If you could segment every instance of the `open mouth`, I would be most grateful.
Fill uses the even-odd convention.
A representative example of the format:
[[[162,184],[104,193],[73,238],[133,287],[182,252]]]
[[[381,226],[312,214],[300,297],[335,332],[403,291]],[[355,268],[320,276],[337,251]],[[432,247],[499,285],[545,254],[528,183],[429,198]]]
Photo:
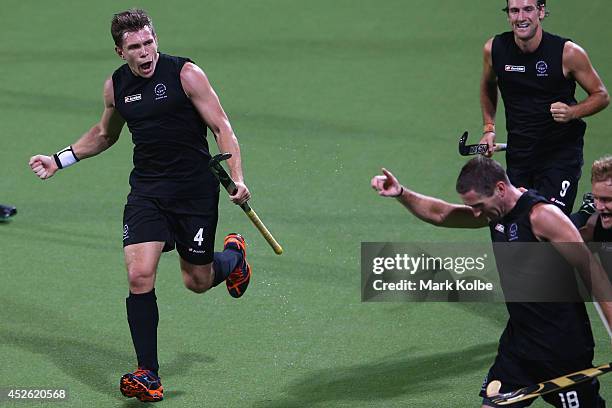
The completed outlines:
[[[152,66],[152,61],[149,61],[139,65],[142,71],[146,72],[150,70]]]
[[[525,29],[529,27],[529,24],[527,23],[519,23],[521,24],[516,24],[516,27],[519,29]]]
[[[612,220],[612,213],[601,213],[600,216],[602,220],[602,221],[611,222]]]

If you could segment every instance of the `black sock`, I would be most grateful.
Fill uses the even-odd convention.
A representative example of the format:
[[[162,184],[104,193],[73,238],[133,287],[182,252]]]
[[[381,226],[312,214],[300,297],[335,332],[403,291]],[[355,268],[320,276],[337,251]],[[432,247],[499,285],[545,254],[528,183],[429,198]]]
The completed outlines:
[[[214,275],[213,288],[223,282],[242,260],[242,253],[234,249],[229,248],[221,252],[215,252],[214,254],[213,263]]]
[[[126,300],[127,316],[132,339],[136,353],[138,362],[138,367],[154,371],[157,376],[159,366],[157,356],[157,329],[159,317],[154,288],[150,292],[142,294],[134,294],[130,292],[129,296]]]

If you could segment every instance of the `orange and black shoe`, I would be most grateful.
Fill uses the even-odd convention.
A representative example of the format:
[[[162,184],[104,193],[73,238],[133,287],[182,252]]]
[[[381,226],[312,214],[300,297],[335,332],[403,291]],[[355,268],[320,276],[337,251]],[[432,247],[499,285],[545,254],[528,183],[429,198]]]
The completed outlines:
[[[123,395],[129,398],[134,397],[143,402],[155,402],[163,400],[163,387],[160,379],[153,371],[138,368],[135,372],[126,374],[121,377],[120,384],[120,390]]]
[[[251,268],[246,259],[246,243],[244,239],[240,234],[230,233],[225,237],[224,244],[224,250],[230,248],[241,252],[243,260],[229,275],[226,280],[226,285],[229,293],[232,297],[237,298],[241,297],[248,287],[251,276]]]

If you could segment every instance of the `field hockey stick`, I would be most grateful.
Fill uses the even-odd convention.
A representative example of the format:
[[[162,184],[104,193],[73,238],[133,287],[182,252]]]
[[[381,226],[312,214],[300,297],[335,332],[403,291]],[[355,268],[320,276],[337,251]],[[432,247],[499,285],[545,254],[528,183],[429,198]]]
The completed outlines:
[[[487,153],[489,148],[487,144],[477,144],[465,145],[468,137],[468,131],[465,131],[461,137],[459,141],[459,154],[463,156],[467,156]],[[507,143],[497,143],[494,151],[504,151],[507,147]]]
[[[234,195],[237,190],[235,183],[231,178],[222,165],[221,162],[228,159],[232,156],[230,153],[222,153],[216,155],[210,159],[209,166],[212,172],[230,195]],[[240,206],[277,255],[281,255],[283,253],[283,249],[263,223],[255,211],[250,206],[247,201],[240,205]]]
[[[595,301],[593,303],[595,308],[598,313],[600,318],[610,337],[612,340],[612,330],[608,323],[608,322],[599,303]]]
[[[612,363],[608,363],[600,366],[586,369],[537,384],[522,388],[513,392],[498,394],[501,383],[498,381],[492,381],[487,387],[487,394],[490,400],[497,405],[507,405],[526,400],[531,399],[550,393],[584,382],[601,375],[612,371]]]

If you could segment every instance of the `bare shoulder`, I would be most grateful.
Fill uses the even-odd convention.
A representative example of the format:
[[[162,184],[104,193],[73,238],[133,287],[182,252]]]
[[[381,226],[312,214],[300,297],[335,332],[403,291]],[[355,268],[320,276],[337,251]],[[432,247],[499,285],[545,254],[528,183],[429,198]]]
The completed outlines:
[[[579,45],[571,41],[566,41],[564,45],[563,54],[564,57],[586,56],[587,54],[585,50]]]
[[[206,78],[206,75],[202,69],[196,63],[188,62],[183,65],[180,74],[181,81],[189,81],[201,79]]]
[[[563,65],[569,67],[579,67],[585,64],[589,64],[589,60],[588,56],[586,52],[582,47],[575,43],[570,41],[566,41],[564,45],[563,54]]]
[[[571,223],[568,217],[556,205],[547,203],[540,203],[533,206],[529,215],[529,219],[533,225],[534,221],[542,223],[543,222],[547,222],[558,221],[562,223],[562,224]]]
[[[588,56],[585,50],[577,44],[567,40],[564,45],[562,61],[564,72],[572,76],[574,76],[590,72],[593,70]]]
[[[202,74],[205,72],[198,65],[192,62],[186,62],[183,66],[181,70],[181,76],[186,75],[196,74],[200,73]]]
[[[530,220],[533,226],[534,221],[539,222],[553,221],[565,216],[561,210],[555,205],[543,202],[538,204],[534,205],[530,213]]]
[[[193,92],[203,86],[208,86],[209,83],[205,73],[199,66],[190,62],[186,62],[182,68],[180,73],[180,77],[181,83],[185,92],[189,96],[191,96]]]
[[[493,38],[491,38],[485,42],[483,49],[483,57],[485,65],[485,71],[487,71],[487,75],[492,78],[493,77],[492,64],[492,50]]]
[[[113,83],[112,76],[106,79],[103,86],[103,95],[106,106],[113,106],[115,105],[114,98],[114,88]]]
[[[555,205],[547,203],[538,203],[532,209],[530,215],[530,220],[533,232],[539,239],[556,242],[578,242],[582,240],[578,231],[567,216]]]

